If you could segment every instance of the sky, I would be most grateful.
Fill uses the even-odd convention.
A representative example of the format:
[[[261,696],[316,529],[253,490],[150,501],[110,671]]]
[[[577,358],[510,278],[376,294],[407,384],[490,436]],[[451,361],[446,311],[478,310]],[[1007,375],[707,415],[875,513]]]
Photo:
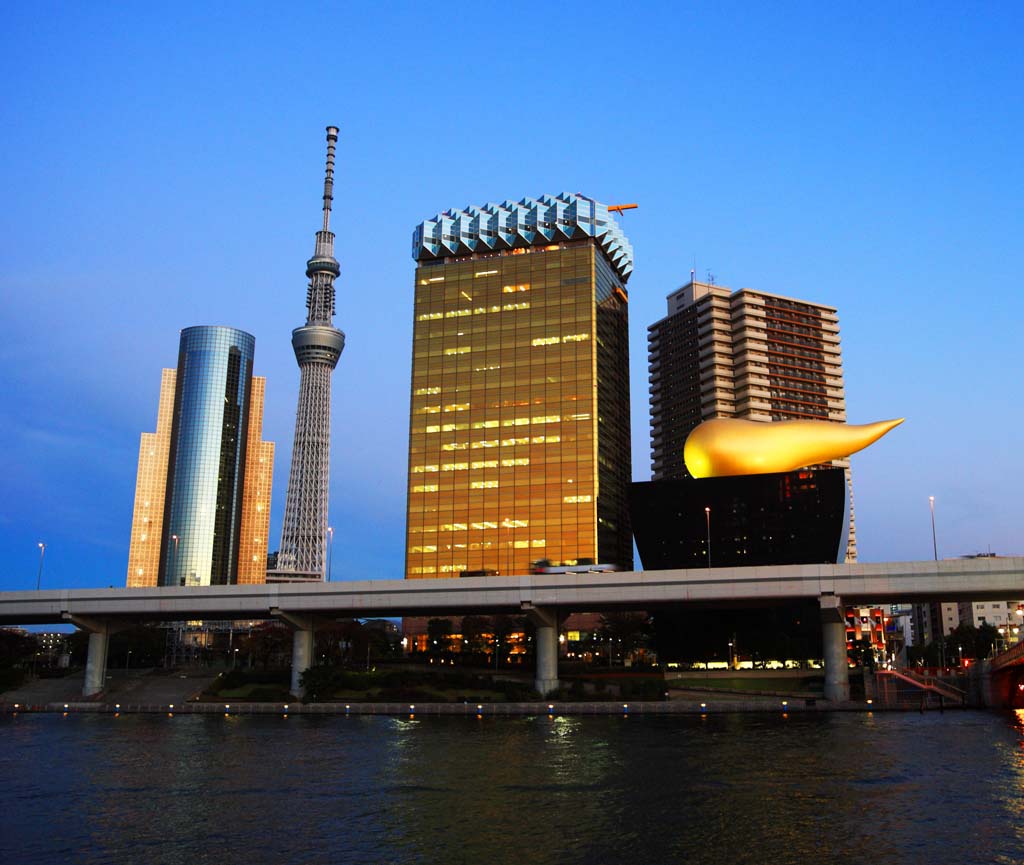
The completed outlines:
[[[850,423],[905,416],[906,423],[852,460],[858,542],[862,561],[929,560],[933,551],[928,496],[934,496],[939,556],[1024,553],[1022,355],[1024,55],[1019,49],[1024,7],[1013,3],[596,3],[585,4],[259,3],[4,3],[0,19],[0,591],[33,588],[44,541],[43,588],[124,585],[140,434],[155,428],[161,368],[175,366],[180,328],[203,324],[233,325],[256,335],[255,374],[267,377],[264,438],[277,442],[270,548],[280,537],[299,379],[289,332],[305,322],[305,267],[320,220],[325,125],[340,126],[332,224],[341,268],[335,324],[347,333],[347,346],[333,377],[331,492],[335,580],[402,576],[414,261],[410,255],[413,226],[447,208],[576,190],[606,203],[639,203],[621,219],[636,254],[629,292],[634,479],[650,479],[645,328],[665,315],[665,296],[696,274],[732,288],[750,287],[838,307]]]

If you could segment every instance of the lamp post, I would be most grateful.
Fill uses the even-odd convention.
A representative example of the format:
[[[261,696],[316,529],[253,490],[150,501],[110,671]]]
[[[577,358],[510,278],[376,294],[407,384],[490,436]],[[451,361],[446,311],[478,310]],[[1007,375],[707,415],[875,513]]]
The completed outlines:
[[[332,579],[333,546],[333,527],[329,526],[327,529],[329,542],[328,547],[328,559],[326,579],[329,583]]]
[[[711,544],[710,521],[710,515],[711,511],[710,507],[705,507],[706,522],[707,530],[707,567],[711,569]]]
[[[935,513],[934,504],[935,500],[934,496],[929,496],[930,511],[931,517],[931,524],[933,539],[933,556],[935,561],[938,561],[937,550],[936,528],[935,523]]]
[[[506,555],[506,574],[511,576],[511,563],[512,535],[511,531],[512,525],[510,520],[507,516],[500,525],[505,531]]]
[[[176,563],[178,551],[179,536],[175,534],[172,534],[171,538],[173,542],[173,549],[171,573],[171,577],[177,584]]]
[[[40,552],[39,562],[37,574],[37,591],[40,590],[41,584],[41,577],[43,569],[44,557],[46,545],[44,542],[39,542],[38,545]]]
[[[732,670],[733,668],[733,653],[734,643],[730,641],[728,644],[729,664],[729,669]]]

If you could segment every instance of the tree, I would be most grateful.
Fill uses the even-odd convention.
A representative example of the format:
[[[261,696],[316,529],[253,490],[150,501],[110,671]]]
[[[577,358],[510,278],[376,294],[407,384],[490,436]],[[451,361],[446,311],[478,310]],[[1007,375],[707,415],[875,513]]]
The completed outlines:
[[[279,669],[285,668],[289,662],[294,638],[290,629],[275,622],[264,622],[256,627],[247,635],[240,640],[241,646],[265,671],[272,665]]]
[[[38,640],[33,635],[9,628],[0,628],[0,668],[10,668],[25,664],[32,658],[38,649]]]
[[[464,651],[473,655],[481,655],[486,652],[487,642],[486,635],[492,631],[493,625],[491,619],[485,616],[472,615],[463,617],[461,625],[462,636],[464,640]]]
[[[393,657],[395,653],[395,641],[385,632],[377,628],[368,627],[364,626],[362,634],[366,641],[365,659],[368,667],[373,660]]]
[[[514,632],[516,625],[516,621],[511,615],[499,614],[492,617],[493,639],[493,647],[496,665],[500,663],[508,654],[510,634]]]
[[[616,651],[625,656],[639,648],[648,646],[652,633],[650,617],[643,613],[625,612],[613,612],[602,616],[598,632],[598,638],[606,640],[612,640]]]
[[[167,647],[167,629],[156,625],[139,625],[114,634],[109,639],[107,658],[107,665],[112,668],[125,667],[129,664],[133,667],[154,667],[162,665]]]
[[[365,657],[367,641],[366,630],[360,621],[353,619],[342,619],[318,627],[316,631],[314,665],[335,665],[347,663],[356,663]]]
[[[450,644],[450,637],[453,631],[452,622],[448,619],[433,618],[428,620],[427,626],[428,644],[428,651],[435,656],[448,652]]]

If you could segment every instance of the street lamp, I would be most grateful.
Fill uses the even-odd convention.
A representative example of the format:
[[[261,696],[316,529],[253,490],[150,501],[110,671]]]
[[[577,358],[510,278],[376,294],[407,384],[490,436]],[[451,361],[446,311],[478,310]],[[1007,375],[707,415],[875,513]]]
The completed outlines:
[[[929,496],[930,511],[931,517],[931,524],[933,539],[933,552],[934,560],[938,561],[937,550],[936,530],[935,521],[935,513],[934,504],[935,500],[934,496]]]
[[[333,542],[333,527],[328,526],[327,530],[329,543],[328,548],[327,581],[332,581]]]
[[[730,641],[728,644],[729,662],[729,670],[733,669],[734,664],[733,663],[733,653],[734,643]]]
[[[173,549],[171,573],[171,579],[177,582],[176,567],[176,563],[178,550],[179,536],[173,533],[171,537],[174,545]],[[168,584],[174,584],[169,579]]]
[[[506,517],[500,525],[505,530],[506,554],[506,574],[511,576],[511,562],[512,540],[512,526],[510,518]]]
[[[40,550],[40,555],[37,576],[37,591],[40,590],[41,584],[41,577],[43,569],[44,557],[46,545],[44,542],[39,542],[38,546]]]
[[[711,569],[711,544],[710,521],[710,514],[711,510],[710,507],[705,507],[706,522],[707,528],[707,567]]]

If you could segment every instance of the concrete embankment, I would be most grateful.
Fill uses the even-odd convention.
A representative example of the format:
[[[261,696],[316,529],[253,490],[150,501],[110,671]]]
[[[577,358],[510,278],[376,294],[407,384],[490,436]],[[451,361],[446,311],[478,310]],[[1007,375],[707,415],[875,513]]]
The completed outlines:
[[[47,712],[115,715],[141,713],[155,714],[246,715],[370,715],[413,716],[434,715],[457,716],[620,715],[703,715],[730,713],[806,713],[841,711],[886,711],[886,707],[861,702],[831,703],[819,700],[715,700],[710,698],[702,702],[684,701],[640,701],[489,703],[407,703],[401,702],[359,703],[243,702],[239,703],[203,701],[167,704],[84,702],[50,703],[41,706],[0,702],[0,714],[24,712]],[[897,711],[907,711],[908,707],[892,707]]]

